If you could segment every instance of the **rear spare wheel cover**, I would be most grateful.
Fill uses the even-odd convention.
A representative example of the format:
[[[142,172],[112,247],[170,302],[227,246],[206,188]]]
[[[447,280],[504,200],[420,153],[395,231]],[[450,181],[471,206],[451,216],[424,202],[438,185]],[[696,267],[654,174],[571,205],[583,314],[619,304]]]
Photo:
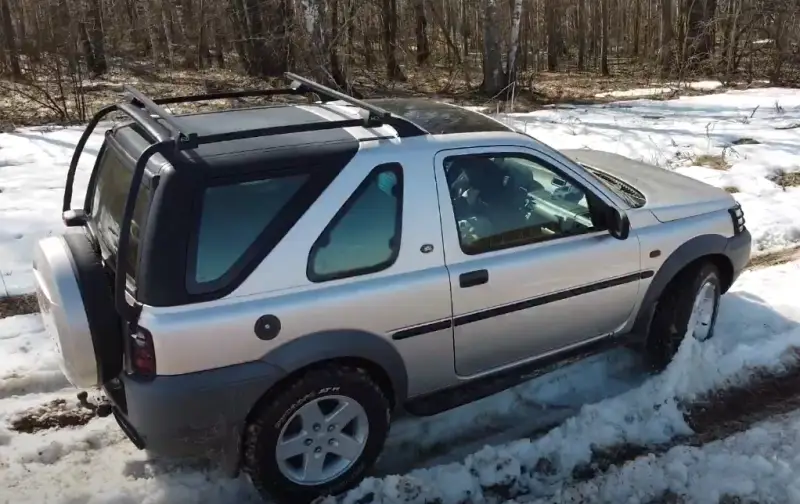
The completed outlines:
[[[35,248],[33,266],[37,296],[45,328],[55,341],[60,354],[60,367],[67,379],[76,387],[92,387],[98,385],[98,372],[91,333],[79,286],[65,241],[60,237],[48,237],[38,242]]]
[[[105,270],[100,256],[83,230],[68,230],[63,236],[79,289],[93,347],[92,355],[95,359],[98,375],[96,380],[99,385],[118,377],[122,371],[123,347],[122,324],[115,307],[111,281]]]

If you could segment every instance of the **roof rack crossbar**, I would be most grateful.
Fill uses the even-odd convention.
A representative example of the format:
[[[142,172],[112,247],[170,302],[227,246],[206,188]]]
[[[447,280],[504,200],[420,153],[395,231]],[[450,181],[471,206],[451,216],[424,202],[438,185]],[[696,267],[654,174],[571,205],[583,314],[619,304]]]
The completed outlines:
[[[368,111],[371,119],[381,121],[382,124],[387,124],[395,128],[400,137],[404,137],[424,135],[428,134],[428,132],[416,124],[402,117],[397,116],[384,109],[335,90],[329,87],[296,74],[286,71],[285,76],[295,82],[295,89],[301,89],[306,88],[331,101],[334,100],[340,100],[356,107],[364,109]]]
[[[190,142],[178,146],[179,150],[193,149],[200,145],[268,136],[343,128],[350,127],[365,126],[365,121],[362,119],[347,119],[349,120],[329,121],[325,121],[291,125],[260,128],[230,132],[205,135],[198,136]],[[380,122],[376,124],[367,124],[367,126],[379,126]]]
[[[285,72],[286,77],[291,79],[300,86],[303,86],[330,100],[341,100],[350,104],[364,109],[368,111],[377,118],[383,120],[389,119],[392,115],[389,111],[363,101],[301,76],[290,72]]]

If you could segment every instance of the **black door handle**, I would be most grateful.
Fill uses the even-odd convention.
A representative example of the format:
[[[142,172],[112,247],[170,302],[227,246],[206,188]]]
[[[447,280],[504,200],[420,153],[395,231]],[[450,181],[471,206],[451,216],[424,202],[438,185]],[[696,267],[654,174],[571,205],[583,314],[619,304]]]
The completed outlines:
[[[487,269],[482,269],[469,272],[459,275],[459,283],[460,287],[465,288],[484,284],[488,282],[489,277]]]

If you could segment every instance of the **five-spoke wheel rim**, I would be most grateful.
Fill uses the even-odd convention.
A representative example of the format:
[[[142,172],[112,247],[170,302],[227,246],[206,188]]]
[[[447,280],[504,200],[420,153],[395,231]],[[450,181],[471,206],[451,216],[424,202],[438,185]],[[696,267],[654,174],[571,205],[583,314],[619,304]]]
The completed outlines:
[[[362,454],[369,434],[369,422],[364,408],[352,398],[336,395],[318,398],[305,404],[296,411],[282,429],[279,435],[275,451],[278,468],[287,479],[299,485],[320,485],[336,479],[350,469]]]
[[[706,281],[698,291],[693,304],[692,312],[690,318],[690,327],[693,327],[693,336],[700,341],[704,341],[709,338],[712,328],[717,299],[717,287],[712,281]]]

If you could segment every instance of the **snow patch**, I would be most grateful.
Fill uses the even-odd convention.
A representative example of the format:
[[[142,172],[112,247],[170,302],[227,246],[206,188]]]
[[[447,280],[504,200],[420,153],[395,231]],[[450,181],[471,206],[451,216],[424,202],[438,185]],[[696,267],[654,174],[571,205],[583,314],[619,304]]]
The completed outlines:
[[[746,431],[701,447],[677,446],[661,456],[642,457],[621,467],[613,468],[601,477],[558,491],[549,499],[532,501],[538,504],[548,502],[591,502],[595,503],[646,502],[651,501],[669,492],[695,504],[717,504],[723,496],[739,498],[741,502],[800,502],[800,481],[797,477],[800,467],[800,410],[784,417],[759,424]]]
[[[800,129],[776,129],[776,125],[800,123],[800,91],[780,88],[764,88],[666,100],[633,100],[602,105],[542,110],[530,113],[504,114],[499,119],[558,149],[588,148],[615,153],[672,170],[729,191],[742,204],[753,239],[755,252],[769,252],[800,243],[800,187],[782,187],[772,180],[777,172],[793,173],[800,171]],[[707,159],[723,160],[726,168],[721,170],[706,166],[703,156]]]

